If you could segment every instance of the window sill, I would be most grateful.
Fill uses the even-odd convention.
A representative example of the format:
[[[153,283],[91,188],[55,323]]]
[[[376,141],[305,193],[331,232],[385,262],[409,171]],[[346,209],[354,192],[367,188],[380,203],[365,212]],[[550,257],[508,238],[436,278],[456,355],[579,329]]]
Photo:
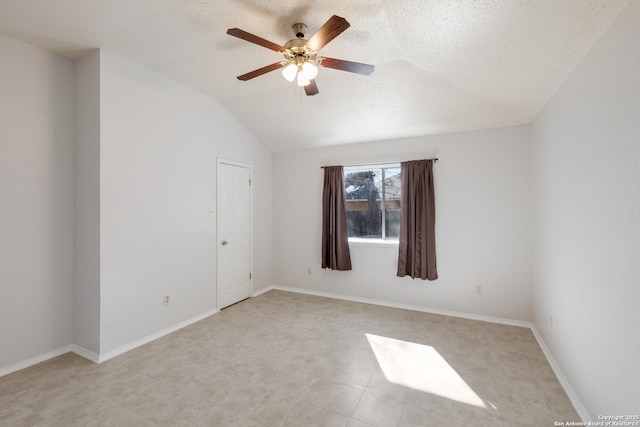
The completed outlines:
[[[395,247],[399,247],[399,240],[385,239],[360,238],[355,238],[351,237],[348,240],[349,245],[360,246]]]

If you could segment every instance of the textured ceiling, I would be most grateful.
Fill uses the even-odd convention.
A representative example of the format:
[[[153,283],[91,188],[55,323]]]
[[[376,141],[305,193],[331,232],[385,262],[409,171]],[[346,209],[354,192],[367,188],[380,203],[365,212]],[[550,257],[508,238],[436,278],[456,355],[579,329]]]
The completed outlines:
[[[255,136],[276,151],[344,143],[449,132],[528,123],[532,121],[550,97],[630,0],[353,0],[349,1],[167,0],[0,0],[0,32],[75,59],[94,47],[108,49],[214,97],[237,117]],[[278,53],[227,35],[226,29],[237,27],[281,45],[293,37],[290,26],[298,21],[308,24],[310,37],[333,13],[347,19],[352,26],[321,50],[321,55],[376,65],[371,77],[322,68],[316,80],[321,93],[311,98],[275,71],[244,83],[234,77],[280,60]]]

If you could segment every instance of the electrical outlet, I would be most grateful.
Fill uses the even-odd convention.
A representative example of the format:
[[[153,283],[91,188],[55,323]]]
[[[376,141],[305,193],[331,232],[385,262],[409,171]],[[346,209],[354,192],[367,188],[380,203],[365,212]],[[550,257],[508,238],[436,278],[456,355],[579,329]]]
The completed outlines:
[[[170,297],[169,295],[165,295],[163,298],[163,305],[168,305],[170,302]]]

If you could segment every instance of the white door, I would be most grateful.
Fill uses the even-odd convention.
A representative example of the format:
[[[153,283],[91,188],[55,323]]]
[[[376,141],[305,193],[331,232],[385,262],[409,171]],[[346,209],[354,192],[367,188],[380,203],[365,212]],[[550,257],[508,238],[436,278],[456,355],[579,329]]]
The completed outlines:
[[[217,307],[221,309],[251,296],[252,292],[251,279],[251,258],[252,254],[251,245],[251,167],[240,163],[218,160],[217,169],[217,209],[218,213],[217,232],[218,245],[217,268]]]

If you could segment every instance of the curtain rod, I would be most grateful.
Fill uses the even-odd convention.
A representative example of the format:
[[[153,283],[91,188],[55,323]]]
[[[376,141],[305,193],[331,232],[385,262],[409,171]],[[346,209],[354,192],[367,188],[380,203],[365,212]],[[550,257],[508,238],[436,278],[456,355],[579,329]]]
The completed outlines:
[[[362,164],[355,164],[345,165],[343,166],[349,168],[353,167],[375,166],[393,164],[397,163],[401,163],[404,161],[391,161],[387,162],[370,163]],[[432,160],[435,164],[438,160],[438,158],[433,158],[431,159],[425,159],[428,160]],[[321,166],[321,169],[323,169],[331,166]]]

